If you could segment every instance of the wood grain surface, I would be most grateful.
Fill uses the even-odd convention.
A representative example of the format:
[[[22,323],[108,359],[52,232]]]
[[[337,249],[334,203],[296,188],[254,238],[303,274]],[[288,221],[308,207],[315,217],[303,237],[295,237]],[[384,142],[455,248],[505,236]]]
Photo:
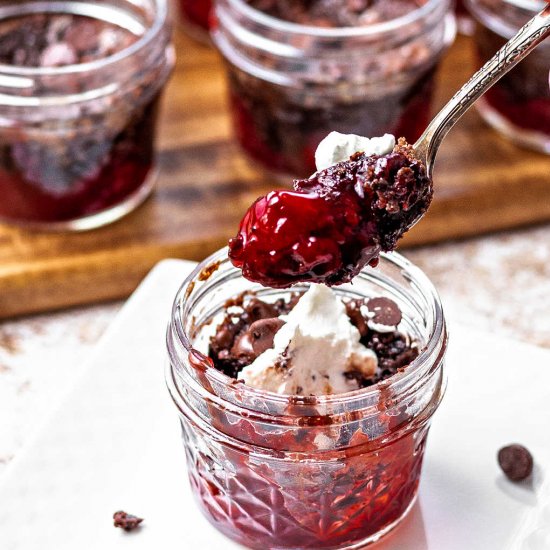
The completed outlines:
[[[225,99],[225,82],[218,55],[210,48],[193,42],[177,29],[175,37],[178,55],[177,66],[165,97],[159,140],[161,172],[156,192],[143,206],[119,222],[98,230],[71,234],[36,233],[0,226],[0,318],[127,297],[155,263],[168,256],[199,260],[223,245],[236,230],[238,221],[249,204],[272,185],[262,174],[249,165],[232,140]],[[550,158],[515,147],[483,124],[476,112],[470,112],[449,135],[439,155],[435,173],[436,195],[428,215],[404,238],[404,247],[478,234],[550,219]],[[460,37],[446,58],[439,76],[438,104],[442,104],[473,71],[472,48],[468,39]]]

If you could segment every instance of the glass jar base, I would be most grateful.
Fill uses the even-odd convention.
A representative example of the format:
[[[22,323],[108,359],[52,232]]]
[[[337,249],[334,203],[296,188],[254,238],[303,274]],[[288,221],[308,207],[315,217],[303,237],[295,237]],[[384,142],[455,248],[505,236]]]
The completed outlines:
[[[371,545],[378,542],[399,526],[404,519],[409,515],[414,507],[418,498],[418,487],[409,504],[402,514],[391,523],[376,533],[366,538],[351,544],[340,545],[327,548],[324,550],[360,550],[368,548]],[[220,529],[213,520],[209,513],[206,512],[200,499],[194,494],[194,498],[201,512],[212,526],[220,531],[228,538],[244,545],[243,541],[232,536],[232,533],[224,529]],[[270,550],[288,550],[288,547],[273,546]],[[296,550],[300,550],[298,547]]]
[[[133,193],[127,197],[121,202],[107,209],[81,218],[64,221],[54,222],[26,221],[7,218],[0,218],[0,223],[34,231],[53,232],[75,232],[91,230],[110,224],[122,218],[136,209],[148,198],[152,191],[158,178],[158,169],[152,168],[147,177],[140,187]]]
[[[550,136],[543,133],[525,129],[515,125],[490,105],[486,100],[482,98],[476,104],[476,108],[485,122],[515,144],[519,146],[549,155],[550,155]]]
[[[416,503],[418,496],[418,488],[410,502],[410,503],[401,515],[393,522],[377,533],[369,537],[351,545],[335,547],[333,550],[360,550],[365,549],[371,545],[378,542],[395,529],[396,529],[412,510]]]

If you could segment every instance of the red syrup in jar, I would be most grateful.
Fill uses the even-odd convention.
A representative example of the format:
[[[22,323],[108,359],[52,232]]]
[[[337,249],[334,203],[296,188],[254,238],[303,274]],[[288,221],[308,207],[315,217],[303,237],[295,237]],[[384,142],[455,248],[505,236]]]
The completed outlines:
[[[234,266],[240,268],[245,278],[267,286],[283,288],[301,281],[308,281],[333,285],[348,282],[367,264],[377,265],[379,252],[393,250],[398,240],[427,210],[432,198],[432,184],[422,163],[415,158],[410,147],[402,139],[394,151],[384,156],[369,156],[358,152],[348,161],[342,162],[317,173],[307,180],[295,180],[294,191],[274,191],[256,201],[242,219],[238,235],[229,241],[229,256]]]
[[[543,44],[545,50],[540,47],[500,79],[484,96],[486,103],[517,127],[525,130],[537,132],[550,136],[550,91],[548,83],[548,68],[550,64],[550,50],[547,44]],[[476,41],[481,64],[488,60],[499,49],[504,45],[505,40],[488,28],[478,24],[476,32]]]
[[[252,548],[333,548],[363,541],[382,532],[402,517],[412,504],[420,478],[427,428],[422,428],[394,439],[391,443],[384,445],[369,440],[359,429],[352,438],[349,447],[342,451],[325,451],[314,461],[293,461],[287,464],[283,461],[257,460],[245,452],[221,445],[220,451],[227,463],[231,464],[232,476],[212,467],[208,458],[197,451],[193,444],[186,444],[186,448],[190,479],[194,494],[207,518],[226,535]],[[288,449],[291,444],[290,437],[285,439],[280,434],[266,440],[265,434],[255,434],[251,425],[242,426],[242,422],[237,424],[226,423],[221,429],[225,431],[231,425],[232,436],[260,446],[270,446],[278,439],[277,448]],[[313,443],[316,434],[314,429],[300,445],[303,452],[318,450]],[[190,437],[184,424],[184,439]]]
[[[388,133],[404,137],[410,144],[416,141],[429,123],[435,82],[434,78],[435,68],[422,75],[412,87],[395,95],[386,95],[382,100],[353,103],[340,103],[336,101],[329,107],[308,107],[294,103],[282,88],[258,81],[256,86],[248,86],[250,78],[241,83],[230,67],[230,104],[235,136],[245,152],[262,165],[275,172],[305,177],[315,171],[315,151],[321,140],[332,131],[368,136],[376,136]]]
[[[193,24],[198,26],[207,31],[209,28],[209,19],[212,8],[212,4],[211,0],[180,0],[180,10],[186,20]]]
[[[197,434],[186,422],[182,423],[189,477],[193,493],[204,514],[215,527],[232,539],[254,549],[277,548],[308,548],[320,550],[353,544],[380,534],[400,519],[409,509],[417,492],[429,425],[426,418],[417,418],[413,426],[407,413],[389,414],[383,403],[392,399],[392,392],[381,382],[377,416],[366,420],[364,427],[384,435],[378,439],[368,437],[359,421],[332,426],[332,417],[318,415],[316,397],[292,397],[286,412],[297,419],[293,428],[262,426],[254,419],[246,420],[213,405],[208,405],[211,426],[235,442],[243,442],[242,448],[221,444],[214,450],[202,450],[196,439]],[[205,371],[214,365],[211,359],[194,351],[189,358],[201,381],[210,387]],[[319,452],[318,437],[330,438],[338,449]],[[246,444],[256,446],[263,452],[269,450],[270,458],[259,458],[243,449]]]
[[[65,150],[61,156],[54,148],[28,137],[0,145],[0,217],[31,222],[61,222],[85,217],[105,210],[122,202],[139,189],[150,173],[154,158],[153,146],[159,99],[157,95],[118,135],[109,136],[100,131],[96,134],[76,136],[65,144]]]

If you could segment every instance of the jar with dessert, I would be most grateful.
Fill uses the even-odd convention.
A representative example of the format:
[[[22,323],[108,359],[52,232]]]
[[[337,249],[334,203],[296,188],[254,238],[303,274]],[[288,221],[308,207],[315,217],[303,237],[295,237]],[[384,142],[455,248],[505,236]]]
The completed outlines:
[[[415,141],[429,121],[436,69],[442,54],[455,37],[455,21],[451,0],[390,0],[349,2],[244,0],[216,0],[212,38],[226,61],[231,112],[237,139],[248,156],[272,173],[302,178],[314,171],[314,152],[321,139],[331,131],[369,136],[391,133]]]
[[[209,25],[210,13],[212,9],[212,0],[178,0],[180,11],[180,17],[184,26],[185,31],[191,36],[201,41],[207,41],[209,38]]]
[[[550,42],[546,40],[533,52],[492,87],[476,105],[485,121],[516,144],[545,153],[550,154],[550,92],[548,78],[550,63]],[[484,63],[530,19],[547,4],[541,0],[466,0],[467,5],[476,22],[475,41],[479,65]]]
[[[160,96],[173,66],[174,57],[170,39],[166,0],[79,2],[39,2],[31,0],[4,1],[0,6],[0,195],[0,221],[45,230],[82,230],[100,226],[120,218],[141,203],[152,190],[156,175],[154,146]]]
[[[298,284],[289,289],[276,289],[249,282],[229,261],[224,249],[202,262],[182,286],[175,301],[168,336],[169,361],[167,383],[181,420],[190,483],[201,510],[213,525],[230,538],[252,549],[354,549],[376,540],[395,527],[413,506],[417,493],[430,421],[443,395],[445,386],[444,359],[447,343],[445,322],[438,296],[425,274],[397,254],[381,256],[379,268],[364,270],[349,284],[331,288],[321,284]]]
[[[331,133],[320,145],[316,154],[318,171],[308,179],[294,181],[294,191],[276,190],[254,201],[243,218],[237,235],[228,246],[200,264],[184,283],[175,299],[167,340],[170,361],[167,370],[167,385],[180,415],[191,487],[204,514],[222,533],[252,549],[347,549],[363,547],[393,529],[414,505],[430,421],[443,396],[445,385],[444,359],[447,343],[445,321],[438,295],[423,273],[402,257],[385,253],[394,249],[401,236],[421,218],[431,202],[434,188],[429,173],[410,145],[389,135],[374,139]]]

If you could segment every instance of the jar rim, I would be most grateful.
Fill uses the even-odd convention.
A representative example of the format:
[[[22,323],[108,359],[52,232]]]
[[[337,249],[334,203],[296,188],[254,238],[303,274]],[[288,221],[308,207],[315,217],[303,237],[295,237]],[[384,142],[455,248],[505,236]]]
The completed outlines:
[[[382,389],[389,390],[398,385],[414,384],[414,376],[432,361],[435,353],[438,358],[434,364],[440,363],[445,353],[448,336],[440,298],[434,286],[422,270],[397,252],[380,254],[380,260],[396,267],[406,274],[408,279],[422,289],[422,293],[426,296],[433,318],[433,324],[426,342],[419,354],[403,371],[395,374],[390,378],[366,388],[362,388],[343,393],[315,396],[316,405],[341,406],[351,403],[359,399],[365,399],[378,395]],[[198,264],[185,280],[178,291],[173,305],[171,322],[175,328],[178,340],[188,354],[196,351],[184,328],[181,313],[181,305],[193,290],[196,281],[204,280],[203,275],[211,266],[227,260],[228,247],[224,247]],[[277,404],[310,404],[312,397],[284,395],[244,385],[238,386],[252,398],[259,398]],[[235,380],[218,370],[213,366],[208,365],[205,370],[215,382],[225,386],[234,385]],[[215,401],[226,402],[215,394],[208,392],[209,398]]]
[[[96,60],[56,67],[28,67],[16,65],[0,64],[0,74],[20,76],[38,77],[62,76],[98,70],[108,66],[113,65],[132,56],[150,44],[163,28],[168,18],[168,0],[152,0],[155,8],[155,16],[153,22],[139,38],[129,46],[113,54]],[[39,2],[33,2],[30,6],[39,6],[39,13],[67,13],[63,9],[64,3],[58,2]],[[8,6],[0,7],[0,19],[36,13],[36,10],[25,9],[18,6],[16,11]],[[97,11],[97,6],[90,6],[83,2],[76,1],[71,3],[81,9],[71,12],[75,14],[98,19],[96,10],[92,16],[89,8],[94,7]]]
[[[439,4],[443,5],[450,4],[449,0],[429,0],[424,4],[411,12],[390,20],[370,25],[327,28],[313,25],[306,25],[283,20],[263,12],[249,5],[243,0],[226,0],[232,7],[240,10],[254,22],[269,27],[274,30],[291,34],[307,34],[314,37],[331,38],[363,37],[390,32],[415,22],[428,15]]]
[[[515,35],[523,24],[527,22],[529,17],[534,16],[538,13],[548,4],[543,0],[502,0],[500,5],[501,11],[498,11],[498,6],[490,5],[484,0],[465,0],[466,6],[474,18],[476,20],[502,37],[508,39]],[[524,10],[521,12],[521,19],[516,20],[511,18],[507,18],[505,12],[500,12],[507,7],[517,10]],[[538,46],[545,47],[545,41]]]
[[[516,7],[527,10],[531,10],[535,13],[541,10],[547,3],[543,0],[503,0],[504,2]]]

